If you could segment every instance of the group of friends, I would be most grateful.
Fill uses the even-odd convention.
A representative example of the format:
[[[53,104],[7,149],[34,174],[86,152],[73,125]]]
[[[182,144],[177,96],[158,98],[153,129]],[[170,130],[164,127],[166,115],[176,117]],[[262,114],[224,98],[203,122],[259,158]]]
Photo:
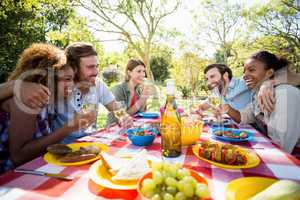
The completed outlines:
[[[70,44],[64,51],[52,45],[41,43],[33,44],[21,53],[15,69],[10,75],[7,81],[0,85],[0,174],[14,168],[43,154],[48,146],[55,143],[72,143],[77,139],[86,135],[85,129],[95,123],[97,116],[97,109],[86,112],[81,112],[84,97],[91,95],[96,96],[97,103],[103,105],[110,113],[107,117],[107,125],[112,124],[116,122],[123,127],[130,127],[133,122],[131,116],[146,110],[147,99],[152,92],[143,85],[143,81],[146,76],[145,64],[140,60],[132,59],[128,61],[125,71],[125,81],[117,85],[110,91],[106,84],[97,78],[99,73],[97,52],[91,44],[82,42]],[[292,85],[298,85],[300,81],[299,76],[287,71],[288,61],[266,51],[260,51],[246,60],[244,67],[244,75],[242,79],[233,78],[231,69],[225,65],[219,64],[214,64],[207,66],[204,72],[209,89],[217,88],[225,100],[225,104],[216,109],[215,113],[226,113],[239,123],[253,124],[287,152],[293,153],[300,143],[300,107],[297,107],[297,102],[300,102],[300,91]],[[120,101],[125,102],[128,115],[119,121],[114,117],[113,112]],[[199,113],[208,107],[204,104],[199,106]]]

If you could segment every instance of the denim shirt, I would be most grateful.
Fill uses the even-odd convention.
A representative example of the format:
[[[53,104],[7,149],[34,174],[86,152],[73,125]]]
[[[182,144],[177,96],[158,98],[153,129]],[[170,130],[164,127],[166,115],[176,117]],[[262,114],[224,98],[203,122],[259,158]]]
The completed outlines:
[[[246,85],[245,81],[242,79],[238,79],[232,78],[230,82],[224,100],[226,101],[224,102],[230,105],[230,106],[237,110],[241,110],[245,108],[251,101],[251,92]]]

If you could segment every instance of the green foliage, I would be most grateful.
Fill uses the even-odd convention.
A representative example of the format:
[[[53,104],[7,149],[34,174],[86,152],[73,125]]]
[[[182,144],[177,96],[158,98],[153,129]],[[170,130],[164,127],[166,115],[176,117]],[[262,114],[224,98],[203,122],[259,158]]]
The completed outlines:
[[[164,82],[170,75],[169,68],[171,68],[171,64],[165,57],[157,56],[153,56],[155,57],[151,57],[150,62],[151,69],[153,74],[154,80],[160,82]]]
[[[173,63],[174,67],[171,70],[172,79],[173,78],[175,79],[177,84],[183,86],[187,86],[191,87],[192,92],[195,93],[197,89],[197,87],[198,81],[202,79],[203,75],[203,71],[208,62],[207,60],[199,58],[198,56],[193,53],[188,52],[190,53],[186,53],[180,58]]]
[[[53,30],[59,30],[67,24],[66,20],[73,11],[69,4],[69,0],[45,0],[41,1],[33,0],[2,0],[0,4],[1,5],[0,18],[0,26],[2,27],[0,30],[0,44],[1,42],[0,51],[0,82],[4,82],[9,74],[15,67],[19,54],[32,43],[37,42],[46,42],[46,32]]]
[[[192,91],[191,87],[184,85],[180,85],[182,86],[178,86],[178,88],[181,92],[182,94],[182,98],[187,98],[191,96]]]
[[[92,43],[94,47],[95,47],[98,54],[100,68],[106,67],[106,64],[104,58],[103,60],[104,55],[104,51],[103,46],[99,43],[91,32],[88,28],[87,20],[85,17],[81,17],[73,15],[73,16],[66,20],[68,25],[64,28],[60,30],[56,30],[48,32],[47,35],[47,40],[51,42],[53,44],[61,47],[64,48],[71,43],[76,42],[88,42]]]
[[[299,38],[300,28],[299,24],[300,14],[300,8],[298,0],[276,0],[274,1],[268,1],[268,3],[261,5],[255,5],[244,12],[244,15],[250,25],[256,29],[257,31],[265,36],[273,37],[277,38],[272,41],[272,42],[277,45],[273,47],[277,48],[275,53],[280,54],[286,54],[290,60],[294,65],[294,67],[299,73],[300,69],[300,42]],[[280,42],[276,42],[277,39]],[[278,46],[278,44],[281,45],[283,46]]]
[[[117,82],[120,80],[120,73],[118,69],[119,68],[115,68],[111,67],[110,68],[106,68],[103,72],[102,74],[103,78],[103,79],[107,84],[109,87],[112,83]]]

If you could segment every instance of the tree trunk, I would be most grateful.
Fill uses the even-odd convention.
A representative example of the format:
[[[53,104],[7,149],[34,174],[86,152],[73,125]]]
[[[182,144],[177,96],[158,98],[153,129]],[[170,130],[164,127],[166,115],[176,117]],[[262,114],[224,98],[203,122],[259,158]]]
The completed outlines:
[[[149,47],[150,45],[149,44],[145,44],[145,48],[144,53],[142,57],[143,61],[146,66],[146,74],[148,78],[152,81],[154,81],[153,73],[152,72],[150,66],[150,47]]]

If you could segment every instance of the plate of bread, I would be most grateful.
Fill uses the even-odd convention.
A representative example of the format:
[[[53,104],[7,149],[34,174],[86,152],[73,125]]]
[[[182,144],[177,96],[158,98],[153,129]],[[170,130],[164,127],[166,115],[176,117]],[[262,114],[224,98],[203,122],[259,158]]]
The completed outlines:
[[[229,183],[226,188],[226,199],[229,200],[287,200],[300,199],[300,184],[294,181],[285,179],[280,180],[271,178],[263,177],[243,177],[234,180]]]
[[[100,155],[101,159],[91,165],[89,172],[90,179],[97,184],[106,188],[122,190],[133,190],[137,188],[138,179],[142,177],[142,176],[150,171],[151,162],[148,155],[146,150],[143,150],[138,153],[134,155],[124,155],[118,156],[112,155],[105,152],[101,152]]]
[[[104,151],[108,151],[108,146],[107,146],[103,144],[91,142],[83,142],[79,143],[74,143],[66,145],[64,144],[56,144],[50,145],[46,148],[48,152],[44,155],[44,160],[49,163],[52,164],[64,166],[77,166],[89,163],[98,160],[100,157],[100,153]]]

